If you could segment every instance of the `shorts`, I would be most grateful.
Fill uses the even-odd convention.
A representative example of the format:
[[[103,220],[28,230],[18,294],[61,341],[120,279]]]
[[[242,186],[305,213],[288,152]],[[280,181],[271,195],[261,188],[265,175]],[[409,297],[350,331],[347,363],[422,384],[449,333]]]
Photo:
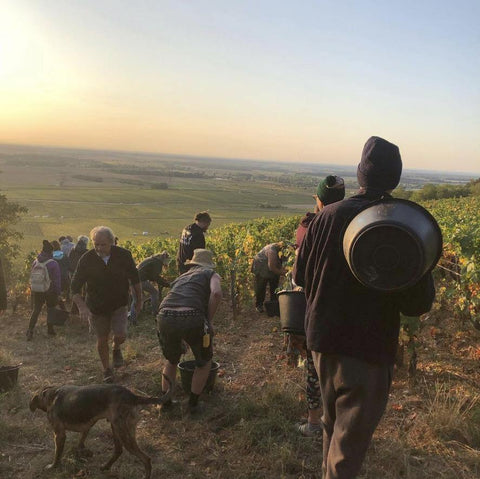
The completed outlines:
[[[114,336],[126,336],[127,332],[127,306],[122,306],[111,313],[97,314],[91,314],[91,324],[96,333],[97,336],[108,336],[111,330]]]
[[[157,317],[157,333],[162,351],[164,356],[170,363],[174,364],[178,363],[183,352],[182,347],[182,339],[190,346],[195,358],[195,365],[202,368],[213,356],[213,352],[212,337],[210,337],[210,343],[208,347],[203,347],[203,338],[205,330],[206,319],[203,313],[196,311],[170,311],[161,310]]]

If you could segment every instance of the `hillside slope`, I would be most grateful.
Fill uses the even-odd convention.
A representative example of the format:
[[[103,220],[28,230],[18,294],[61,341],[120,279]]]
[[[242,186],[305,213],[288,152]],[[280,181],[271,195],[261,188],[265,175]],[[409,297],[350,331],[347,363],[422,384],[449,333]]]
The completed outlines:
[[[138,428],[139,445],[153,458],[153,478],[297,478],[321,477],[321,440],[300,437],[294,426],[305,414],[303,369],[287,367],[278,319],[243,310],[235,323],[225,303],[216,320],[215,358],[221,365],[214,391],[205,398],[207,409],[204,416],[194,421],[184,414],[183,402],[187,398],[178,384],[176,394],[179,404],[167,415],[155,407],[143,408]],[[408,380],[406,367],[397,369],[387,412],[376,433],[362,472],[362,478],[389,478],[428,479],[432,478],[471,479],[480,477],[480,333],[469,326],[458,325],[446,311],[437,309],[423,319],[417,343],[418,363],[415,381]],[[94,338],[78,317],[73,316],[55,338],[47,338],[44,316],[40,322],[33,342],[25,342],[25,332],[29,311],[22,310],[14,314],[7,313],[1,318],[3,331],[0,352],[0,362],[22,363],[18,384],[12,391],[0,395],[0,476],[15,479],[88,477],[105,478],[98,468],[114,450],[109,427],[105,420],[92,428],[86,444],[95,454],[90,458],[77,458],[73,450],[79,436],[69,432],[62,466],[54,472],[43,470],[53,455],[53,439],[44,414],[38,411],[33,414],[27,409],[31,393],[46,384],[92,384],[101,380]],[[164,362],[155,335],[153,318],[144,315],[137,327],[131,330],[125,349],[126,367],[119,370],[119,382],[137,391],[152,394],[160,394],[160,373]],[[125,451],[108,476],[122,478],[143,477],[143,467]]]

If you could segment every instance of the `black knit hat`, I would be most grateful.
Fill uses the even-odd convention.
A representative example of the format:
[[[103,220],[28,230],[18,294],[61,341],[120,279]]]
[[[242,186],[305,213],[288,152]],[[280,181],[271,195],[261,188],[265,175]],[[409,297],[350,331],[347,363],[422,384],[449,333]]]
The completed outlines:
[[[399,150],[397,146],[379,137],[374,136],[368,139],[363,149],[362,157],[357,170],[357,177],[359,185],[365,188],[384,192],[385,191],[394,189],[399,183],[402,170],[402,162]]]
[[[326,205],[342,200],[345,196],[345,189],[344,182],[343,178],[337,177],[339,176],[329,175],[323,180],[318,184],[317,190],[317,196],[320,201],[325,205]]]
[[[52,244],[48,241],[47,240],[43,240],[43,243],[42,252],[47,253],[53,253],[53,248]]]

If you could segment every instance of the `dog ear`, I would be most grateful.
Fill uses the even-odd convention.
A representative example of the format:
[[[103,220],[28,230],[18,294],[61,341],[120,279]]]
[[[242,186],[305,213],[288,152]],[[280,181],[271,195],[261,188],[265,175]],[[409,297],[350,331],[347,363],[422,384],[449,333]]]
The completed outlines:
[[[46,412],[48,408],[52,403],[56,395],[58,388],[50,386],[47,386],[33,396],[30,402],[30,409],[33,413],[37,408]]]
[[[55,399],[57,395],[58,389],[57,387],[50,386],[44,388],[41,394],[42,402],[45,407],[45,411],[51,406]]]

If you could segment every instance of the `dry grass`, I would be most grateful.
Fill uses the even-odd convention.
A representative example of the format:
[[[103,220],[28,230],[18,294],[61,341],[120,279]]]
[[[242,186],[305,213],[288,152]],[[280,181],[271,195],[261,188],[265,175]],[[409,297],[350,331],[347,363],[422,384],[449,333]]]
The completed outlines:
[[[216,323],[215,359],[221,363],[221,372],[213,392],[205,398],[207,412],[201,419],[193,420],[186,416],[183,405],[186,396],[178,385],[176,395],[179,405],[166,415],[154,407],[144,408],[138,428],[139,445],[152,457],[154,478],[227,478],[244,479],[313,478],[321,476],[321,441],[299,437],[294,424],[305,414],[303,370],[289,368],[282,356],[282,336],[275,330],[278,320],[246,311],[234,325],[228,310],[219,313]],[[454,323],[439,317],[437,311],[429,321],[443,320],[433,336],[427,324],[420,342],[417,385],[409,384],[404,370],[397,371],[387,412],[375,435],[361,474],[362,479],[396,478],[417,479],[443,478],[471,479],[480,477],[480,373],[476,356],[471,354],[478,349],[480,338],[477,331],[458,331]],[[101,381],[101,375],[93,338],[78,318],[73,317],[54,339],[47,337],[43,318],[31,343],[24,340],[29,311],[21,311],[2,317],[2,340],[0,350],[0,361],[22,362],[18,385],[10,392],[0,395],[0,476],[15,479],[88,477],[93,478],[115,477],[124,478],[143,477],[143,467],[126,451],[109,474],[100,473],[99,467],[113,448],[109,427],[106,422],[97,423],[86,442],[95,455],[87,460],[76,458],[73,450],[78,434],[69,433],[62,466],[52,473],[43,470],[53,454],[53,439],[43,412],[29,413],[28,402],[32,392],[45,384],[89,384]],[[131,334],[124,350],[127,366],[119,373],[119,382],[138,391],[157,395],[161,388],[160,378],[163,362],[157,342],[152,318],[145,316]]]

